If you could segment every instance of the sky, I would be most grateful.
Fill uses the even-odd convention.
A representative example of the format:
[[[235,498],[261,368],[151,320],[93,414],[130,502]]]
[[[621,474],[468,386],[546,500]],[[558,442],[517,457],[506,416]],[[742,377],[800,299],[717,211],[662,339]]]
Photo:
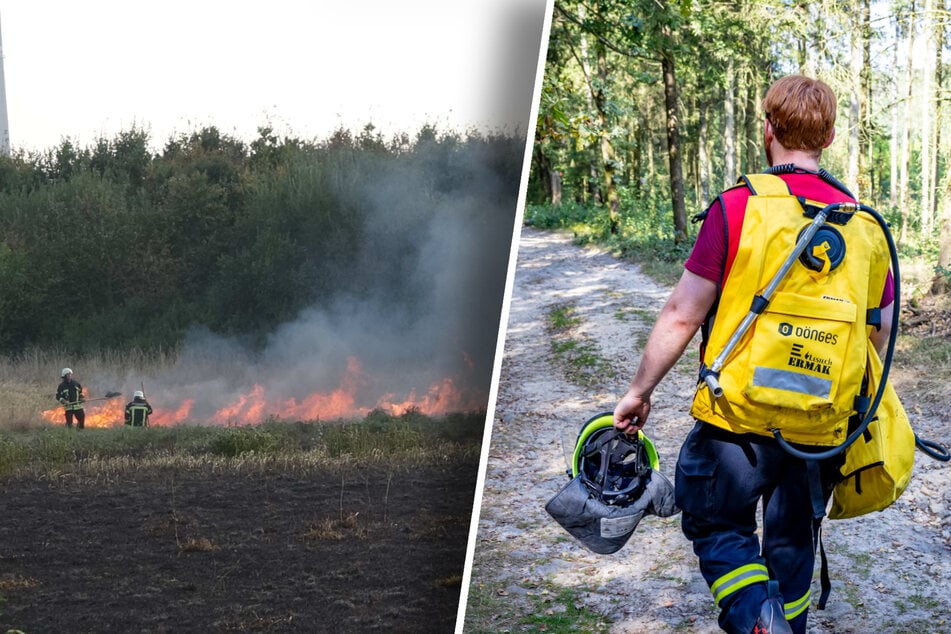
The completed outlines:
[[[246,141],[256,137],[258,126],[269,125],[279,134],[319,140],[341,127],[357,132],[370,122],[387,138],[402,131],[412,134],[428,122],[443,131],[526,129],[533,88],[513,79],[534,76],[547,0],[367,0],[362,2],[270,0],[266,2],[240,2],[167,0],[163,2],[0,0],[0,25],[11,146],[15,150],[40,151],[54,147],[66,138],[83,147],[133,127],[148,130],[154,147],[161,147],[168,138],[210,125]]]

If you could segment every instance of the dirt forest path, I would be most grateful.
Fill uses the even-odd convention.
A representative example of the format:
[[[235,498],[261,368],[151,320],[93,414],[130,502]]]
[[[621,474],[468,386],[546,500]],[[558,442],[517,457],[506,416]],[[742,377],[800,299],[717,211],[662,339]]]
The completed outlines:
[[[647,334],[670,290],[642,275],[636,267],[599,250],[574,246],[569,235],[524,227],[522,231],[474,557],[465,626],[465,632],[516,632],[553,630],[559,618],[574,622],[575,629],[631,633],[682,632],[717,632],[716,611],[690,545],[680,531],[679,518],[646,517],[626,546],[614,555],[596,555],[584,549],[548,516],[543,505],[567,482],[565,452],[571,448],[580,425],[594,414],[611,410],[626,388]],[[914,480],[901,499],[888,510],[858,519],[824,523],[824,539],[834,586],[826,611],[810,610],[809,633],[951,632],[951,524],[949,520],[951,468],[917,453]],[[672,477],[679,446],[692,425],[687,409],[694,385],[697,356],[695,345],[656,390],[647,431],[659,450],[662,471]],[[563,335],[549,331],[551,315],[568,308],[576,320],[568,336],[602,364],[594,380],[579,375],[552,343]],[[946,408],[935,402],[931,408],[910,408],[913,426],[925,436],[947,442],[947,424],[929,417],[928,412],[941,413]],[[900,392],[901,368],[892,370]],[[813,598],[818,596],[818,580],[813,584]]]

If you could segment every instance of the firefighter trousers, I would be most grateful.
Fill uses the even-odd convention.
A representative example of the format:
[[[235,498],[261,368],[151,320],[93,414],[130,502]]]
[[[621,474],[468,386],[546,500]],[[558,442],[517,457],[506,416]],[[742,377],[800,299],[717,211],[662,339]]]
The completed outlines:
[[[748,634],[753,630],[763,602],[767,599],[770,580],[775,580],[788,624],[798,634],[805,632],[820,519],[815,519],[806,462],[788,454],[770,437],[749,434],[739,435],[699,421],[682,445],[676,470],[676,503],[682,510],[682,529],[698,556],[701,572],[710,587],[720,612],[719,623],[724,631]],[[834,458],[819,464],[823,499],[827,502],[836,478],[839,459]],[[762,546],[757,535],[757,506],[761,499],[763,507]]]

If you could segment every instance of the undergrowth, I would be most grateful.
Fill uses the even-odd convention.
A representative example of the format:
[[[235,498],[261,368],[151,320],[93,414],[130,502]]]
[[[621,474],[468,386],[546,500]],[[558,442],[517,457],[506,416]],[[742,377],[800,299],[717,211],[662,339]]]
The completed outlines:
[[[42,477],[55,475],[74,474],[90,477],[151,467],[212,468],[249,468],[278,462],[300,468],[341,466],[357,461],[374,461],[398,465],[478,459],[485,413],[456,414],[434,419],[412,411],[400,417],[371,412],[364,420],[313,423],[270,420],[258,426],[226,427],[204,427],[190,426],[135,428],[91,428],[80,431],[59,426],[0,432],[0,476]]]

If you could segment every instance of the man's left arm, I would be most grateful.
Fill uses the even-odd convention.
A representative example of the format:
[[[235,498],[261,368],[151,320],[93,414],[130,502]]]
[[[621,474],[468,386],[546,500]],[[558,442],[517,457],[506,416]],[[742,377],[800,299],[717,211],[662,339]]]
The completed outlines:
[[[880,309],[881,323],[880,328],[872,328],[870,339],[875,348],[881,357],[884,353],[887,345],[894,316],[895,304],[893,300],[891,303]]]

